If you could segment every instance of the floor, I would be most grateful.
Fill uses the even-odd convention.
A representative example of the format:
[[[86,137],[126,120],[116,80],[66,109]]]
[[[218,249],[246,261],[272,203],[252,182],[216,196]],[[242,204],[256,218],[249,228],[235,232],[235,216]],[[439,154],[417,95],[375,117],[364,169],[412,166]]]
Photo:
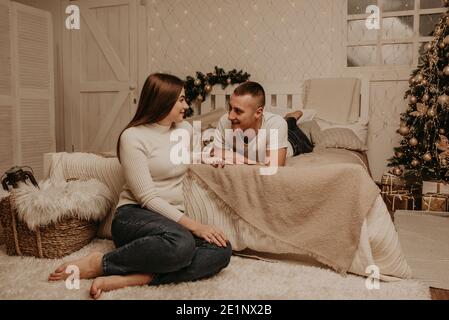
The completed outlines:
[[[430,288],[430,292],[432,300],[449,300],[449,290],[440,289],[434,288]],[[390,210],[391,217],[394,223],[394,212],[391,212]]]
[[[434,288],[430,288],[430,291],[432,300],[449,300],[449,290],[438,289]]]

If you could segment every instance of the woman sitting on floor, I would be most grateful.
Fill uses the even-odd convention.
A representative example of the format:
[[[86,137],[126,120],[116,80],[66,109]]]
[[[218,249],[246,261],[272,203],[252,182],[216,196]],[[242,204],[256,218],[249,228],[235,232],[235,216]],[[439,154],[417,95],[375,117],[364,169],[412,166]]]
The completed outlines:
[[[117,206],[117,212],[113,220],[111,232],[116,249],[108,253],[94,252],[79,260],[65,263],[48,276],[50,281],[64,280],[70,275],[64,272],[69,265],[79,266],[81,279],[96,278],[92,283],[90,293],[93,298],[98,299],[103,291],[108,291],[128,286],[147,285],[157,285],[202,279],[216,274],[229,264],[232,251],[231,246],[223,232],[216,227],[199,223],[185,216],[183,202],[182,181],[187,170],[187,164],[175,164],[170,158],[171,149],[177,144],[169,138],[174,129],[183,129],[192,134],[192,126],[183,119],[188,106],[185,101],[184,84],[178,77],[165,74],[153,74],[148,77],[143,87],[138,108],[134,117],[119,137],[117,145],[117,153],[126,181]]]

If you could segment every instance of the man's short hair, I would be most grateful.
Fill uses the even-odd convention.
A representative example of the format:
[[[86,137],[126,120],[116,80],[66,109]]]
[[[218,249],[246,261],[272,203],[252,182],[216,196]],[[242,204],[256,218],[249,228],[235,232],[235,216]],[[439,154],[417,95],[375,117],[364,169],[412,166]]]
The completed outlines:
[[[259,105],[258,107],[262,106],[263,108],[265,105],[265,92],[263,88],[259,83],[250,81],[248,81],[240,85],[234,90],[234,94],[237,96],[250,95],[254,98],[257,98],[259,101]]]

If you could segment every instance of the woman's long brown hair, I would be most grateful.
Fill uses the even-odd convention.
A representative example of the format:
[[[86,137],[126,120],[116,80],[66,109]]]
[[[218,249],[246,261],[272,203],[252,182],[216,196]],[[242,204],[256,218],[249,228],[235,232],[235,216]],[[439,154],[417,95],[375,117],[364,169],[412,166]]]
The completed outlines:
[[[120,139],[123,132],[128,128],[146,124],[150,124],[158,122],[165,118],[170,113],[176,102],[184,86],[184,82],[182,80],[175,76],[167,74],[156,73],[150,75],[146,80],[143,86],[137,110],[133,118],[127,126],[121,132],[118,139],[116,148],[117,156],[120,162]]]

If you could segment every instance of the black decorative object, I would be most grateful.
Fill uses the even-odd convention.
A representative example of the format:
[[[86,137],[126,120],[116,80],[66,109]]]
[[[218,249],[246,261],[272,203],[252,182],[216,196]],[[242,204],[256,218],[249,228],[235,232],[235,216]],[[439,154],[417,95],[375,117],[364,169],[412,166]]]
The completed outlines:
[[[23,182],[26,183],[29,179],[34,186],[39,187],[37,182],[33,174],[32,168],[25,166],[24,167],[14,166],[4,173],[1,180],[2,184],[4,190],[9,191],[9,185],[13,188],[19,188],[19,182]],[[32,171],[23,170],[28,168]]]

